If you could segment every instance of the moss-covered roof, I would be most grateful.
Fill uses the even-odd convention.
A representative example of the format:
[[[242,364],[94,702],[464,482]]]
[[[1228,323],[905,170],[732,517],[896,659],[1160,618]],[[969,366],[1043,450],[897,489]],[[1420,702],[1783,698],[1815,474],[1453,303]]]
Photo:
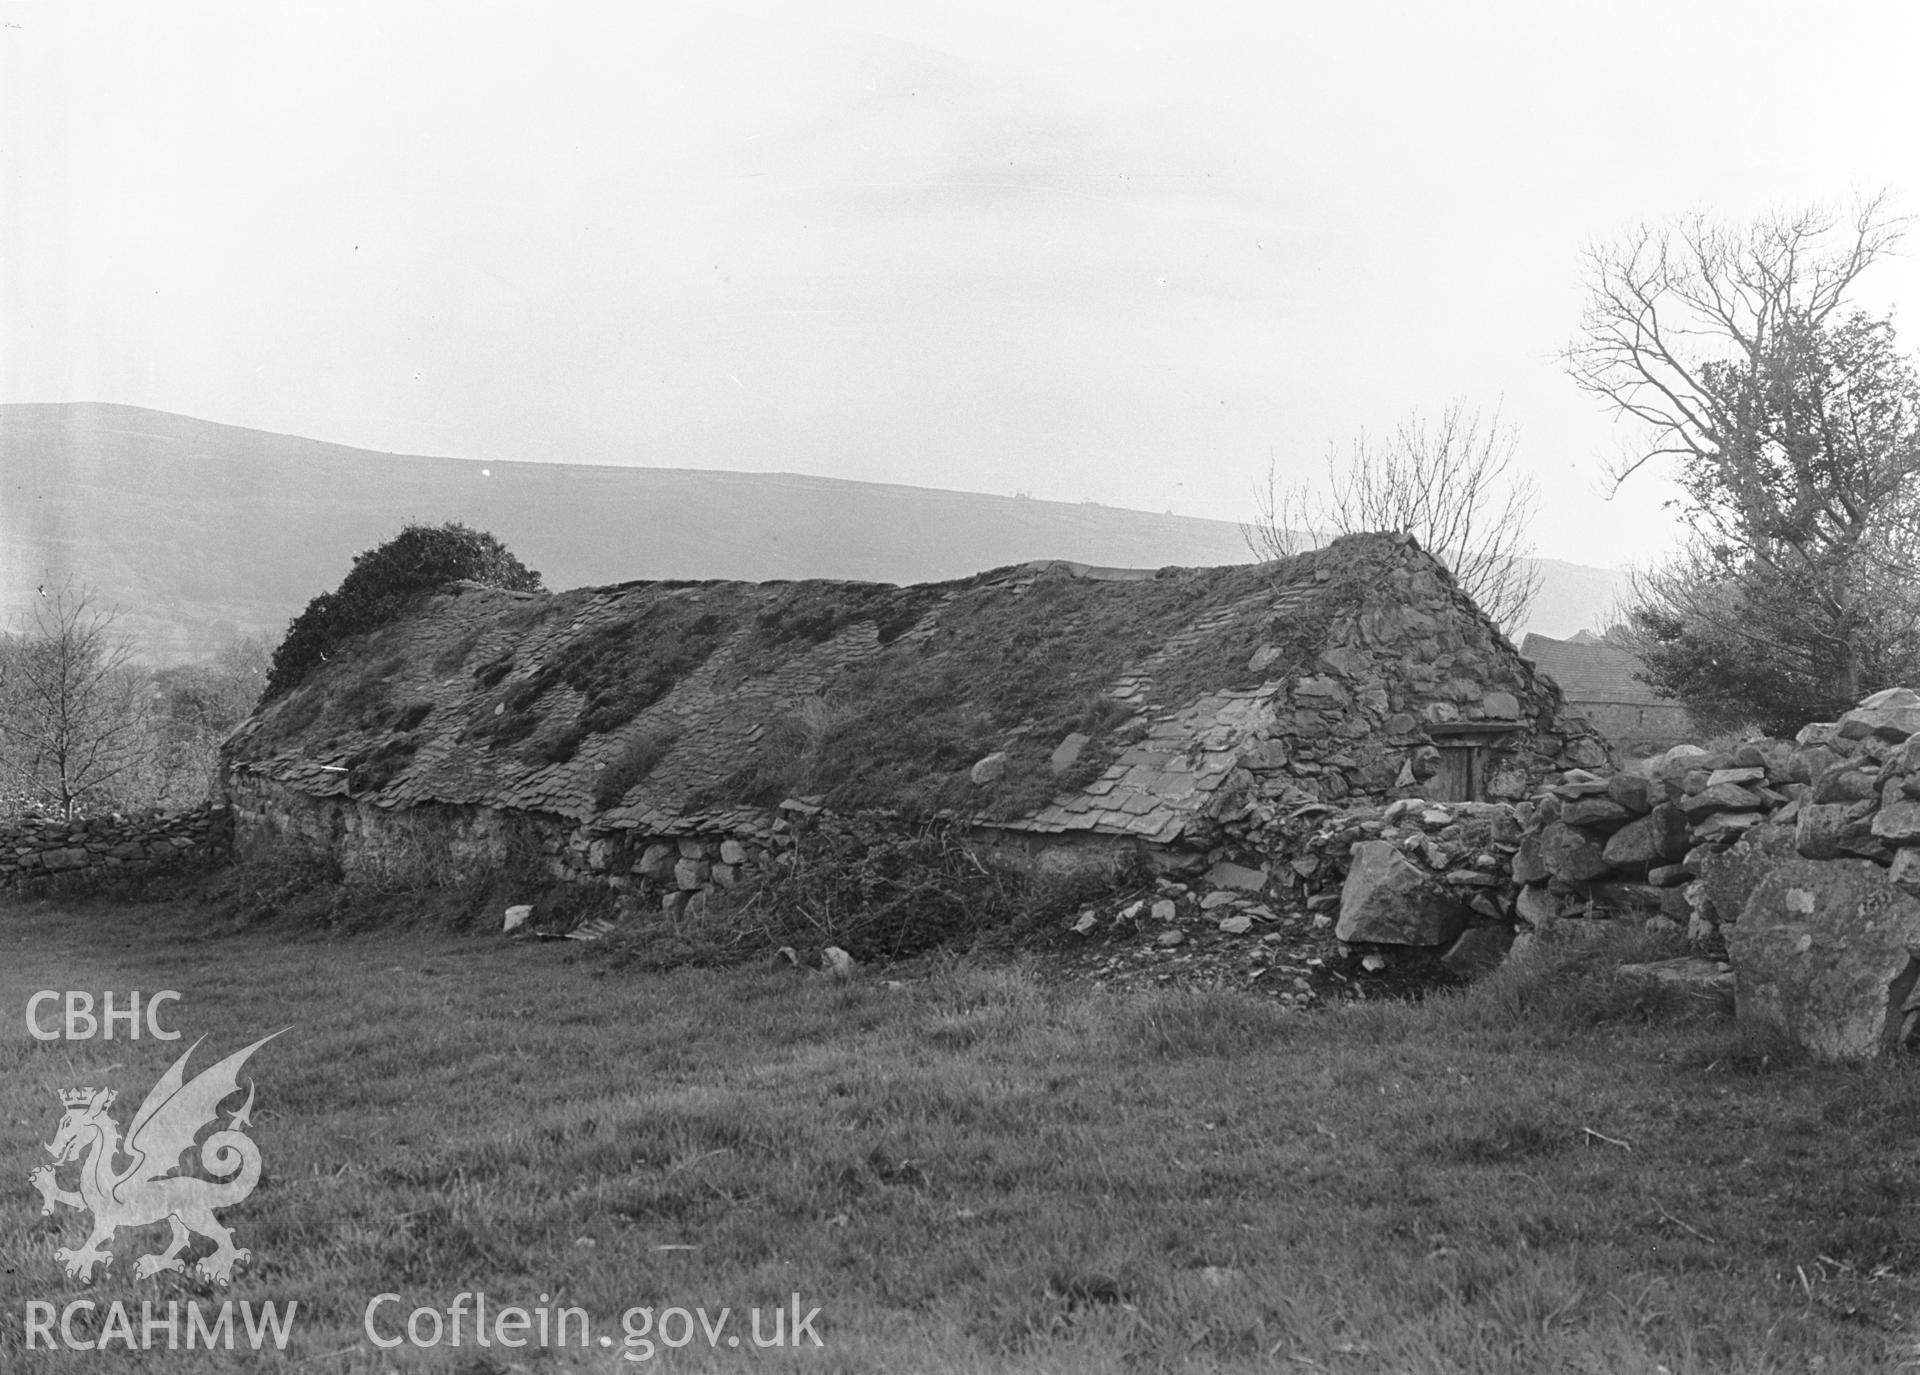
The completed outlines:
[[[952,582],[901,587],[853,583],[638,583],[552,594],[520,594],[462,585],[424,599],[403,618],[359,640],[249,722],[227,745],[230,769],[317,796],[349,796],[389,808],[431,801],[532,810],[661,835],[729,828],[792,797],[839,809],[953,810],[1028,829],[1101,831],[1168,840],[1260,759],[1314,773],[1374,766],[1354,755],[1361,737],[1417,738],[1423,722],[1558,711],[1558,701],[1430,558],[1403,536],[1355,536],[1283,563],[1149,572],[1041,562]],[[1408,682],[1409,656],[1419,658],[1428,693]],[[1325,737],[1326,751],[1302,750],[1299,732]]]

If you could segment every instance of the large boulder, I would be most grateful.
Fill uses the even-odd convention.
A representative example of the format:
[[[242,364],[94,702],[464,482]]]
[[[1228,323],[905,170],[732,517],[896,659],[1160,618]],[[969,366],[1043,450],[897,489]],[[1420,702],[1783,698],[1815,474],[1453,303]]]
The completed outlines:
[[[1461,897],[1436,881],[1389,842],[1370,840],[1354,844],[1349,871],[1342,892],[1336,938],[1348,942],[1430,946],[1446,944],[1458,936],[1467,925],[1471,911]]]
[[[1648,866],[1658,862],[1678,860],[1690,849],[1690,832],[1687,817],[1678,806],[1662,802],[1647,814],[1629,823],[1610,837],[1603,850],[1603,859],[1610,864],[1631,868]]]
[[[1606,874],[1612,867],[1605,858],[1604,842],[1562,821],[1553,821],[1539,832],[1538,853],[1549,874],[1567,883],[1583,883]]]
[[[1854,856],[1880,856],[1888,851],[1887,843],[1873,834],[1870,811],[1860,804],[1803,804],[1796,818],[1796,843],[1799,854],[1805,858],[1823,860]]]
[[[1795,832],[1789,827],[1762,825],[1752,829],[1736,844],[1725,850],[1706,854],[1698,861],[1699,895],[1707,902],[1711,919],[1724,924],[1734,924],[1763,879],[1795,852]]]
[[[1760,881],[1736,923],[1723,932],[1736,975],[1737,1010],[1742,1021],[1779,1028],[1804,1048],[1830,1058],[1863,1058],[1885,1053],[1902,1045],[1906,1002],[1920,976],[1920,901],[1892,885],[1882,867],[1865,860],[1812,861],[1794,857],[1784,859]]]
[[[1839,737],[1846,739],[1877,738],[1899,744],[1920,731],[1920,694],[1909,688],[1895,687],[1874,694],[1863,701],[1858,708],[1843,715],[1839,724]]]

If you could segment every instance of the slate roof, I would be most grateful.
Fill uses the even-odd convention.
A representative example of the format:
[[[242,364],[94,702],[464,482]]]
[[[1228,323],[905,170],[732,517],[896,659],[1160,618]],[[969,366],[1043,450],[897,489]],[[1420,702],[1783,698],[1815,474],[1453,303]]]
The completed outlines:
[[[950,583],[898,588],[875,584],[638,583],[533,596],[460,584],[354,645],[250,720],[226,745],[229,776],[389,809],[433,802],[555,814],[598,828],[663,836],[758,830],[770,809],[736,805],[732,779],[747,776],[814,709],[826,709],[852,678],[915,662],[948,662],[961,710],[993,717],[1007,749],[1026,750],[1029,780],[1048,779],[1043,762],[1056,745],[995,704],[995,673],[1059,646],[1024,651],[991,633],[1010,606],[1027,605],[1027,624],[1068,625],[1098,599],[1120,672],[1074,688],[1075,713],[1088,694],[1124,708],[1066,787],[1019,816],[1000,815],[993,825],[1046,834],[1077,832],[1172,842],[1200,815],[1217,815],[1263,779],[1343,780],[1332,796],[1387,787],[1425,726],[1515,719],[1572,738],[1555,720],[1562,698],[1455,586],[1444,568],[1404,535],[1356,535],[1275,565],[1128,571],[1042,560]],[[663,691],[613,729],[587,731],[551,760],[496,732],[503,712],[533,711],[554,730],[589,718],[590,698],[553,669],[614,638],[624,644],[705,635]],[[596,797],[597,783],[646,735],[665,741],[655,762],[618,797]],[[853,609],[813,630],[768,636],[769,619],[798,600]],[[955,640],[968,615],[988,632]],[[946,764],[964,786],[972,756]],[[994,792],[960,788],[987,807]]]

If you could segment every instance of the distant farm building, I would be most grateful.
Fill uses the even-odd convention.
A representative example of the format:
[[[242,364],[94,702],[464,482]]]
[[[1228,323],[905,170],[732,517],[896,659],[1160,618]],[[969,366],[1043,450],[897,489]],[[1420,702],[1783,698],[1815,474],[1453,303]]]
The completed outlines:
[[[1643,660],[1629,650],[1584,632],[1569,640],[1559,640],[1529,632],[1522,641],[1521,654],[1560,686],[1569,710],[1585,718],[1626,758],[1650,756],[1678,743],[1695,739],[1698,733],[1682,704],[1660,694],[1637,676],[1644,670]]]

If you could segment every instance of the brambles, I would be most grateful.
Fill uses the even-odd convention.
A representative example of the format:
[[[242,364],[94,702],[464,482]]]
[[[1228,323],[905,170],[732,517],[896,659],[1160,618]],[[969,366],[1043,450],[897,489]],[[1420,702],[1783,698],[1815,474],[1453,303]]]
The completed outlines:
[[[524,566],[493,535],[452,522],[438,527],[409,525],[387,543],[359,555],[338,589],[315,597],[294,621],[274,654],[262,699],[263,704],[287,693],[330,656],[343,640],[392,621],[415,596],[463,579],[517,591],[541,591],[540,575]]]

